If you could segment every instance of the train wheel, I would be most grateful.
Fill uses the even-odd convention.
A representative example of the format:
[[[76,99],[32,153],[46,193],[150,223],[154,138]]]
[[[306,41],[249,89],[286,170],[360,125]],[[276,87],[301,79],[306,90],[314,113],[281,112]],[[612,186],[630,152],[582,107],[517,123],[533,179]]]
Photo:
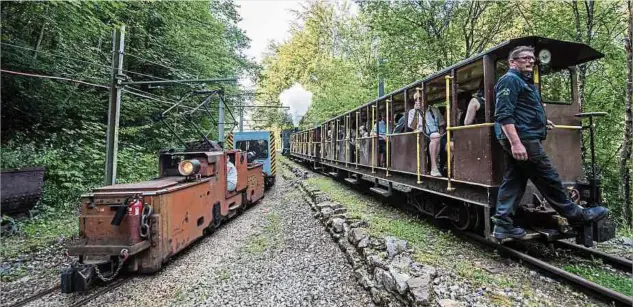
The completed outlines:
[[[463,231],[474,228],[479,224],[478,220],[479,216],[477,213],[476,208],[470,204],[463,202],[453,209],[456,210],[456,214],[457,220],[451,220],[451,224],[457,229]]]

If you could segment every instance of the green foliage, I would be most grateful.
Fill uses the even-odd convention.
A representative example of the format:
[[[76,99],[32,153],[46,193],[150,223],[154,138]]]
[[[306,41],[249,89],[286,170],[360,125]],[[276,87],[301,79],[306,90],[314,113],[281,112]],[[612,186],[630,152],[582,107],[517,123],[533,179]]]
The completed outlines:
[[[633,295],[633,282],[630,277],[624,275],[611,272],[592,265],[569,265],[562,267],[567,271],[578,275],[588,280],[608,288],[629,296]]]

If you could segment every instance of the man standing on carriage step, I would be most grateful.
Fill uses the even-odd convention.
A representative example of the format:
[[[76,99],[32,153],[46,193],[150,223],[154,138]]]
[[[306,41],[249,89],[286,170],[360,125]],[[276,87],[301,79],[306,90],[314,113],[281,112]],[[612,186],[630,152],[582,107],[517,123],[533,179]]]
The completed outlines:
[[[503,149],[506,167],[501,185],[498,192],[495,215],[491,218],[495,225],[493,234],[497,239],[510,238],[520,238],[526,235],[525,230],[515,226],[509,216],[524,194],[528,179],[532,182],[558,213],[567,218],[571,224],[597,220],[606,216],[608,210],[603,207],[582,208],[569,199],[563,187],[559,175],[541,146],[546,137],[547,130],[554,126],[546,117],[537,86],[533,83],[532,73],[535,61],[534,48],[527,46],[518,46],[511,51],[508,58],[509,71],[499,79],[495,87],[495,133]]]

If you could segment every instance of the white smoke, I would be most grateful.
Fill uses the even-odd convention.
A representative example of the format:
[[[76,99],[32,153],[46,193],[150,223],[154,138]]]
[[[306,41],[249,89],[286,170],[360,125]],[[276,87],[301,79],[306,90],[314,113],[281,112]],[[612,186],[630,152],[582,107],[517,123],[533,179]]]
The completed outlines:
[[[300,119],[305,115],[309,108],[311,104],[312,100],[312,93],[303,88],[302,84],[295,83],[293,86],[283,91],[279,96],[280,101],[282,105],[290,108],[288,112],[291,115],[294,126],[298,126]]]

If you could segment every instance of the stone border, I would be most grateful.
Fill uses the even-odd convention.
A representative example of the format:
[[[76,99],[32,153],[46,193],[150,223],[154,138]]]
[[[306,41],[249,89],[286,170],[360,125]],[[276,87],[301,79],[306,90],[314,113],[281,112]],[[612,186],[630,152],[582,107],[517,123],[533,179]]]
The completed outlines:
[[[377,238],[370,235],[367,229],[368,223],[357,218],[348,217],[345,207],[339,203],[333,202],[322,192],[315,188],[310,187],[301,180],[308,178],[308,172],[291,166],[282,161],[281,165],[292,170],[296,178],[289,178],[282,174],[285,179],[292,181],[291,185],[303,193],[303,198],[315,212],[314,217],[320,220],[344,253],[348,261],[353,267],[355,276],[362,287],[370,292],[373,302],[380,306],[430,306],[433,301],[433,280],[438,275],[435,268],[411,260],[414,250],[408,246],[407,242],[394,237]]]

